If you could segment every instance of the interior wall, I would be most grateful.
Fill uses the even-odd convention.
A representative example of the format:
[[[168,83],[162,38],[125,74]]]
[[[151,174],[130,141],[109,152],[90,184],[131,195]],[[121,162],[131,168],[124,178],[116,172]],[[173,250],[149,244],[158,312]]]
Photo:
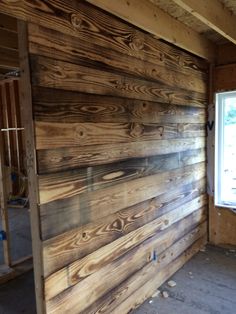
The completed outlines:
[[[224,246],[229,245],[236,245],[236,213],[230,209],[221,207],[215,207],[213,198],[211,196],[209,204],[209,227],[210,225],[209,232],[210,242],[216,245]],[[217,61],[213,73],[213,93],[219,92],[236,90],[236,49],[235,45],[231,44],[225,44],[218,47]]]
[[[75,21],[77,29],[76,38],[29,23],[29,42],[37,154],[41,227],[42,234],[46,308],[47,313],[94,313],[103,308],[107,314],[113,311],[125,313],[142,301],[147,293],[143,286],[150,280],[149,292],[154,289],[189,258],[206,240],[205,151],[206,64],[158,41],[152,37],[90,6],[81,3],[77,8]],[[139,298],[133,296],[138,292]]]
[[[41,240],[38,251],[42,248],[43,294],[41,302],[45,302],[46,313],[127,313],[151,295],[156,288],[182,266],[206,242],[207,210],[205,150],[206,142],[205,132],[207,97],[207,63],[168,45],[124,22],[81,1],[56,1],[39,7],[31,5],[25,7],[24,17],[28,20],[28,37],[30,57],[30,67],[35,138],[37,183],[34,187],[38,200]],[[15,9],[14,13],[21,17],[22,11]],[[33,159],[31,160],[33,177]]]

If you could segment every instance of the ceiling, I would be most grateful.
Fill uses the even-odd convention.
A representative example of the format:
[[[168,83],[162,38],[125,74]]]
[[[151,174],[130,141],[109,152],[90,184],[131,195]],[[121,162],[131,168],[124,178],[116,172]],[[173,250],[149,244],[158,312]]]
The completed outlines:
[[[228,40],[215,31],[195,17],[190,13],[189,13],[171,0],[148,0],[153,3],[163,10],[164,11],[189,27],[198,32],[202,34],[207,38],[217,44],[224,44],[229,42]],[[218,0],[226,7],[231,11],[234,16],[235,14],[235,20],[236,18],[236,0]],[[213,1],[211,0],[205,0],[208,1]]]

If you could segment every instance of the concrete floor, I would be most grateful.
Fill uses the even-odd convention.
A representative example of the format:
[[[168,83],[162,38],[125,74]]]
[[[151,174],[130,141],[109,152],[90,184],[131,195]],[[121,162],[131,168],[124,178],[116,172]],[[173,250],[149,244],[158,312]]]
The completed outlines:
[[[136,310],[132,314],[207,314],[232,314],[236,313],[236,251],[231,251],[207,245],[206,252],[200,252],[187,263],[171,278],[178,284],[171,289],[165,282],[159,289],[161,292],[166,290],[170,296],[166,299],[161,296],[156,297],[148,300]]]
[[[215,314],[232,314],[236,313],[236,251],[234,252],[210,246],[208,246],[205,252],[200,252],[171,278],[177,283],[177,287],[171,288],[164,284],[158,290],[169,292],[169,298],[165,299],[161,296],[148,300],[136,310],[132,314]],[[35,303],[33,277],[33,273],[30,272],[4,285],[0,286],[0,314],[35,314]]]

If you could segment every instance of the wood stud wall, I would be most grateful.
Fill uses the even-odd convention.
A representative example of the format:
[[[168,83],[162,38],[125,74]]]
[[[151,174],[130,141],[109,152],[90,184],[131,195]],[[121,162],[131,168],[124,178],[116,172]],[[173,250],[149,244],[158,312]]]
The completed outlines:
[[[32,91],[32,99],[35,137],[37,182],[33,188],[38,205],[40,229],[40,243],[38,247],[42,254],[38,260],[42,273],[43,297],[38,301],[45,306],[46,313],[126,313],[143,302],[163,282],[182,266],[206,241],[206,229],[207,211],[205,150],[206,142],[205,131],[207,96],[207,63],[166,44],[146,33],[82,1],[52,1],[50,7],[45,3],[40,8],[41,23],[38,18],[37,8],[28,7],[28,36]],[[31,177],[36,178],[33,172],[33,163]]]

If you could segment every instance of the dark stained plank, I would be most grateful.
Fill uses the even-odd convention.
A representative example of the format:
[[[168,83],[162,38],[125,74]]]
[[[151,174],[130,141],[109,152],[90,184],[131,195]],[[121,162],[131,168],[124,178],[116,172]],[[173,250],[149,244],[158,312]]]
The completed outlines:
[[[85,66],[78,65],[39,56],[31,55],[31,66],[34,70],[32,74],[32,82],[34,86],[47,87],[93,94],[116,96],[127,98],[151,101],[157,101],[167,103],[200,107],[206,106],[207,102],[206,94],[204,93],[193,92],[177,88],[167,86],[166,84],[148,81],[142,79],[132,78],[127,76],[114,73],[95,68],[89,68]]]
[[[149,80],[160,82],[175,88],[177,87],[206,94],[207,89],[207,85],[205,80],[194,75],[188,75],[182,72],[173,71],[173,67],[163,66],[150,62],[148,58],[145,60],[139,59],[134,56],[128,55],[97,44],[98,39],[91,41],[91,37],[85,37],[80,40],[75,40],[74,36],[64,35],[60,32],[59,32],[44,28],[34,24],[29,24],[29,38],[30,42],[29,49],[32,54],[44,56],[50,58],[53,54],[55,59],[73,63],[76,64],[87,65],[93,68],[97,66],[107,70],[107,71],[120,72],[136,77]]]
[[[160,156],[151,157],[139,159],[132,159],[118,163],[86,168],[75,169],[70,171],[65,172],[53,173],[39,176],[39,198],[41,204],[55,200],[70,197],[85,192],[92,191],[114,185],[118,183],[125,182],[141,177],[147,176],[153,174],[158,173],[196,163],[205,161],[206,157],[205,149],[198,149]]]
[[[205,205],[207,201],[207,196],[205,195],[185,204],[184,207],[180,207],[156,219],[140,228],[138,228],[134,231],[105,246],[104,246],[90,254],[62,268],[58,271],[54,273],[46,279],[45,284],[46,299],[51,299],[61,292],[77,284],[101,269],[102,268],[108,265],[127,253],[133,248],[143,243],[142,247],[145,246],[145,241],[156,235],[162,231],[170,228],[170,226],[183,219],[193,212],[197,211]],[[152,243],[150,248],[145,248],[145,254],[153,248],[154,244]],[[177,228],[176,232],[178,235],[179,231]],[[165,238],[169,238],[167,234]],[[56,259],[60,259],[58,255]],[[204,213],[206,208],[205,206]]]
[[[98,122],[117,123],[137,122],[138,123],[202,123],[206,123],[206,110],[202,108],[170,104],[165,104],[124,98],[112,97],[105,95],[95,95],[89,94],[85,95],[81,93],[67,91],[55,89],[35,87],[33,90],[33,98],[34,116],[36,121],[60,123]]]
[[[99,190],[84,193],[72,197],[43,204],[40,207],[42,238],[48,238],[95,221],[99,219],[115,213],[124,208],[135,205],[139,203],[165,193],[167,189],[174,192],[175,188],[179,184],[185,185],[201,179],[205,177],[205,163],[199,163],[174,170],[164,172],[118,184]]]
[[[151,156],[162,155],[196,149],[204,148],[206,144],[206,141],[204,137],[198,138],[175,139],[165,140],[145,141],[126,143],[122,143],[90,146],[86,146],[81,149],[81,147],[75,147],[41,150],[37,151],[38,167],[38,174],[57,172],[87,166],[93,166],[101,164],[107,164],[134,158],[141,158]]]
[[[168,65],[175,69],[185,73],[192,73],[197,76],[199,72],[201,77],[207,70],[207,64],[206,62],[167,44],[159,41],[151,35],[139,30],[133,26],[88,4],[83,1],[72,0],[70,1],[58,0],[51,0],[47,2],[25,0],[26,1],[16,0],[13,2],[9,0],[0,1],[0,11],[18,18],[32,22],[48,28],[57,30],[63,33],[75,36],[75,40],[89,38],[98,45],[137,57],[143,60],[149,59],[157,64]]]
[[[149,271],[150,277],[151,279],[152,274],[159,270],[159,263],[151,263],[150,256],[148,260],[148,257],[151,251],[145,252],[145,246],[141,249],[135,248],[128,253],[117,260],[109,264],[84,280],[64,291],[46,303],[46,307],[49,313],[69,313],[73,313],[75,307],[80,312],[84,310],[104,294],[116,286],[122,283],[122,281],[149,263],[153,272]],[[196,242],[199,239],[205,238],[206,229],[206,223],[204,228],[193,231],[183,237],[162,253],[160,254],[159,259],[161,262],[161,266],[167,265],[169,263],[180,255],[191,246],[197,243],[198,249],[203,243],[203,241]],[[91,287],[93,287],[93,291],[97,293],[91,293]],[[112,275],[112,281],[110,279]]]

